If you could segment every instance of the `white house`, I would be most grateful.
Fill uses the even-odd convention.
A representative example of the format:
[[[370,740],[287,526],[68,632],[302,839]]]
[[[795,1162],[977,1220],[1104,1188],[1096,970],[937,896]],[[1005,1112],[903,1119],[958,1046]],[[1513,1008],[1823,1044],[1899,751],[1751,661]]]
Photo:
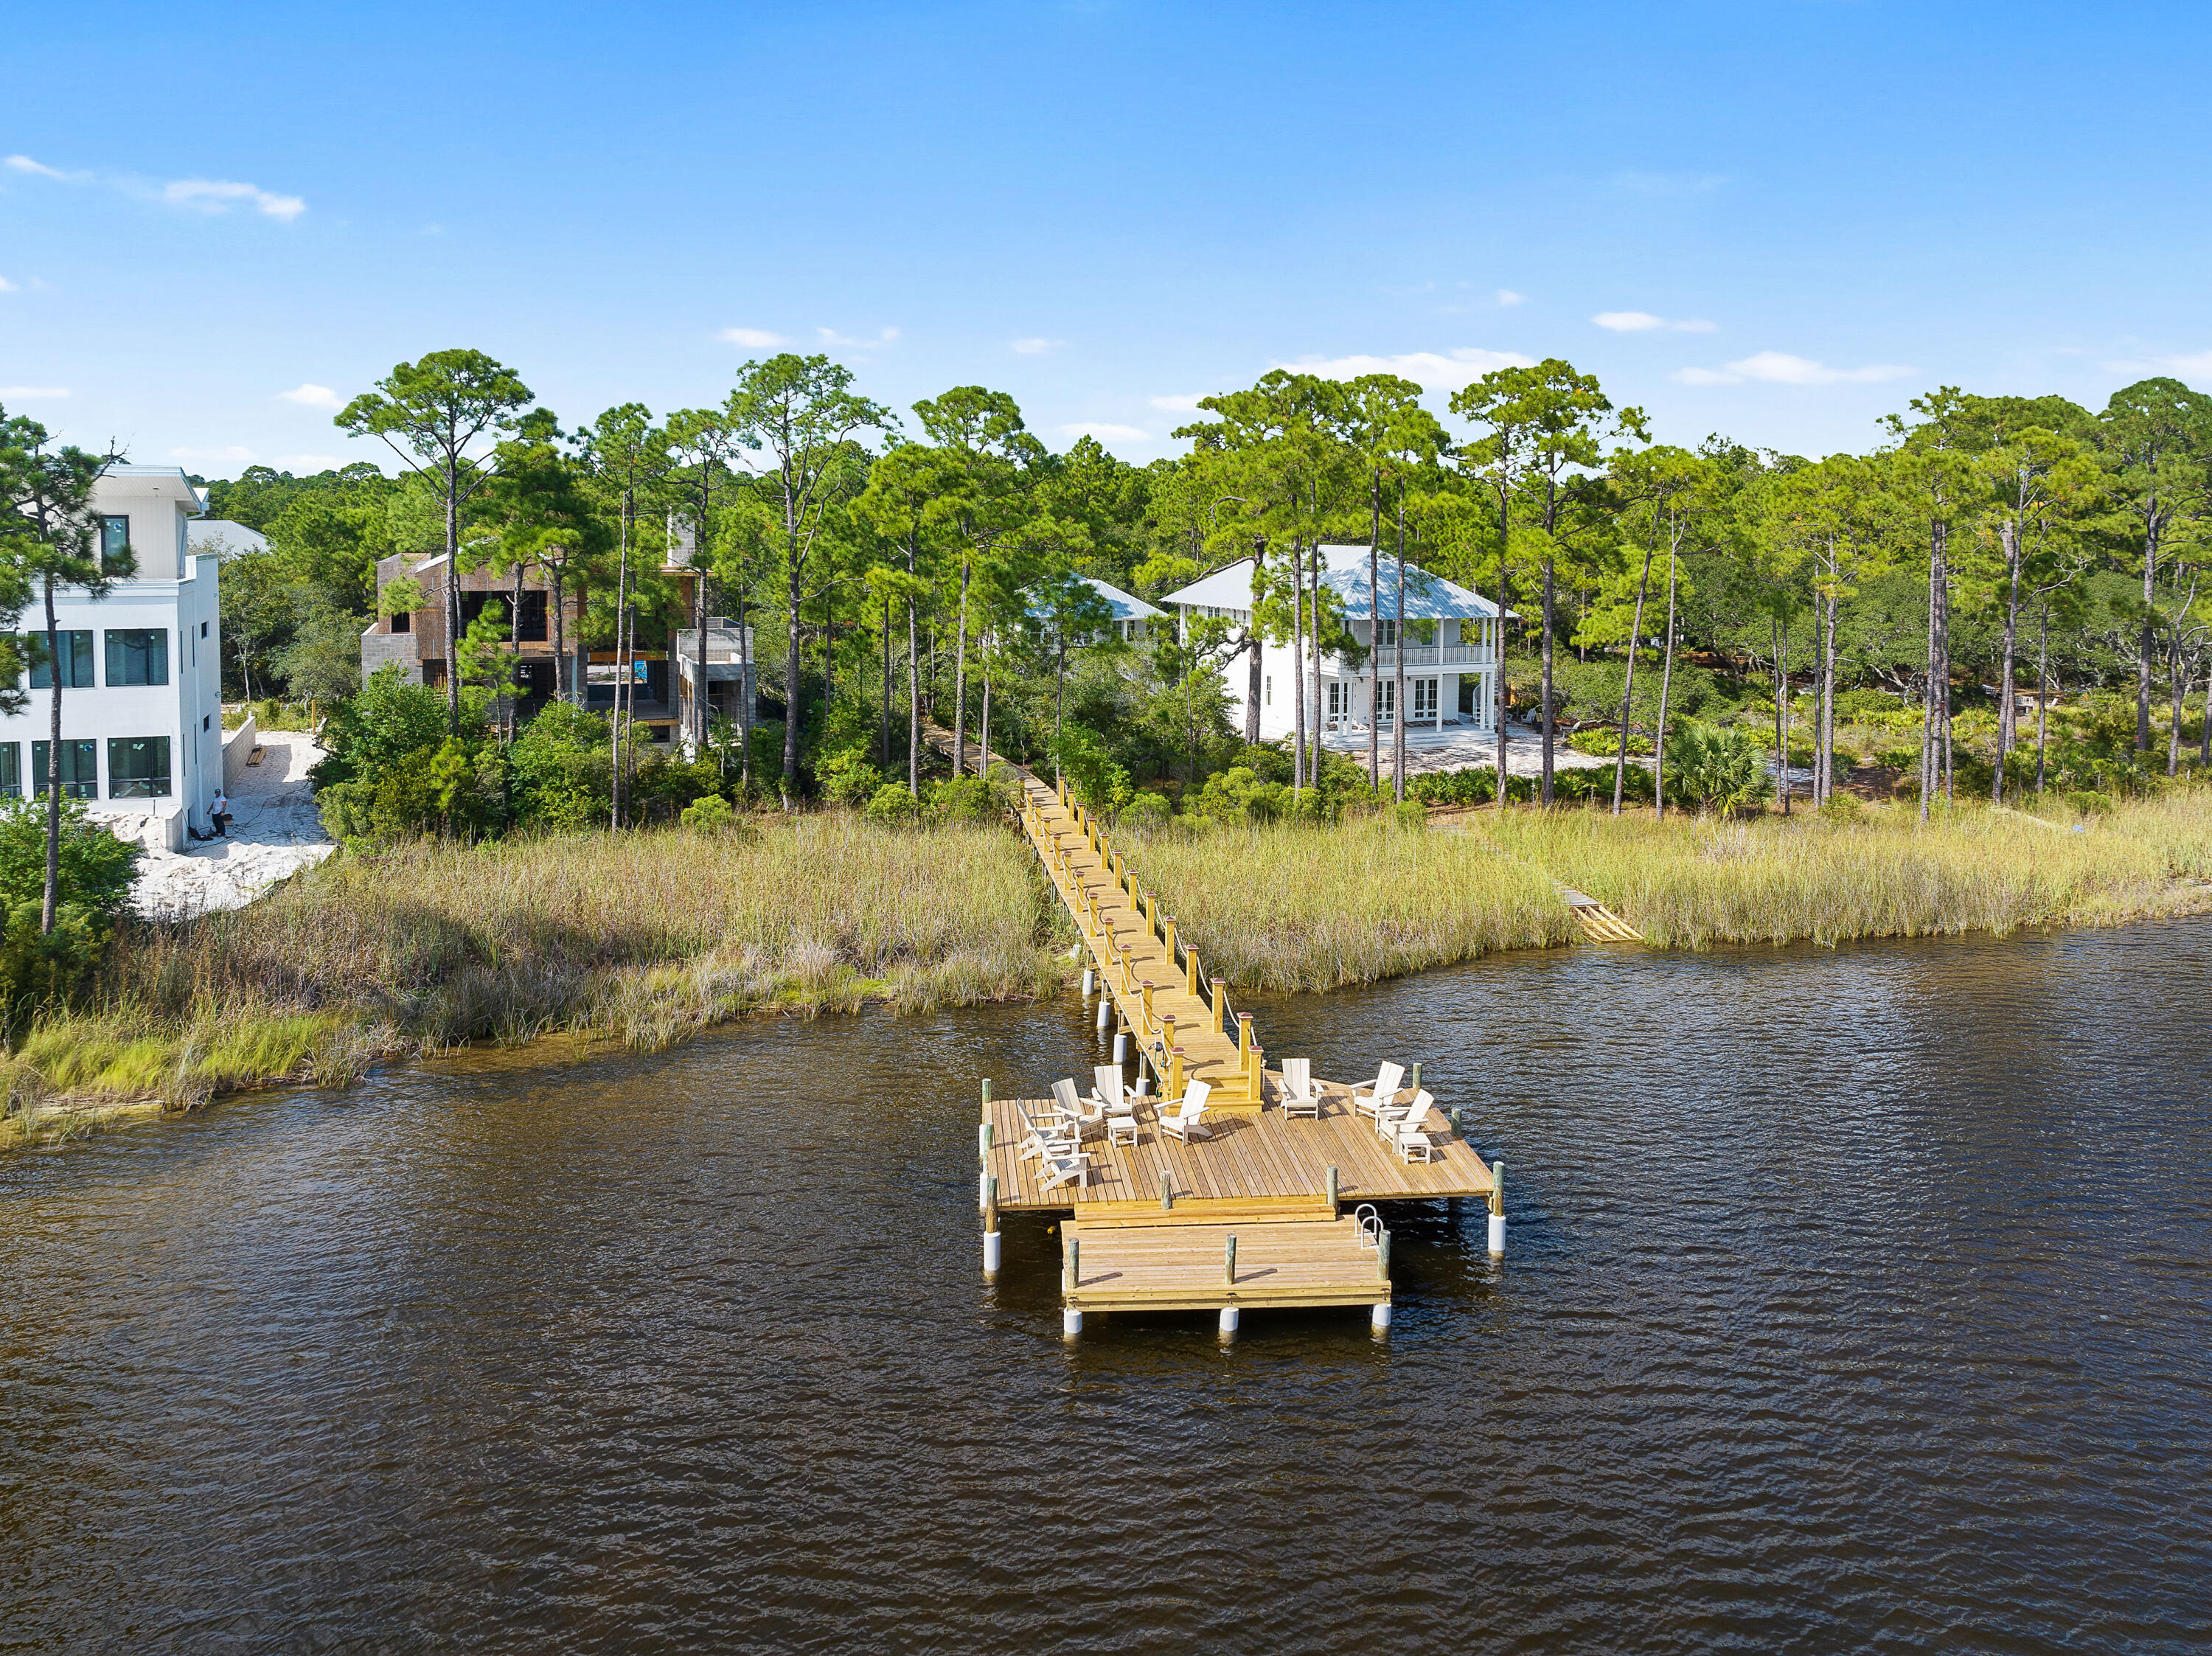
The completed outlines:
[[[62,688],[61,786],[119,833],[154,846],[180,850],[189,826],[204,830],[222,765],[217,558],[188,549],[188,523],[203,511],[204,499],[177,467],[117,466],[99,480],[93,494],[103,557],[130,548],[137,570],[95,603],[79,588],[57,591],[60,658],[31,671],[24,709],[0,719],[0,794],[43,796],[47,780],[53,675],[58,670]],[[35,592],[19,624],[27,634],[44,631],[43,597]]]
[[[1408,563],[1404,584],[1407,731],[1449,725],[1494,731],[1499,609],[1480,595]],[[1308,728],[1328,734],[1364,731],[1371,718],[1386,731],[1395,722],[1397,580],[1395,556],[1387,553],[1376,560],[1376,590],[1370,595],[1367,546],[1323,545],[1321,585],[1333,595],[1364,658],[1357,666],[1342,655],[1323,654],[1314,703],[1307,710]],[[1241,626],[1249,623],[1253,563],[1243,559],[1162,599],[1185,620],[1221,616]],[[1258,680],[1261,739],[1274,740],[1294,731],[1300,675],[1290,644],[1268,641],[1262,648]],[[1226,676],[1234,725],[1243,725],[1253,675],[1234,664]]]
[[[1079,578],[1099,596],[1111,613],[1113,630],[1129,643],[1143,642],[1152,622],[1167,618],[1166,612],[1109,583],[1091,577]]]

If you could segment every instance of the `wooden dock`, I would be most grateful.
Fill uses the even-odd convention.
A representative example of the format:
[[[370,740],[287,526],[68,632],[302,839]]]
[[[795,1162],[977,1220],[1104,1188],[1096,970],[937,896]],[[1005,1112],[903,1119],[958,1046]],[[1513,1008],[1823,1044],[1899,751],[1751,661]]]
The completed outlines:
[[[1502,1164],[1486,1164],[1443,1110],[1431,1108],[1421,1125],[1430,1159],[1411,1159],[1353,1107],[1352,1085],[1315,1078],[1322,1098],[1318,1119],[1284,1113],[1280,1072],[1268,1071],[1250,1016],[1230,1007],[1224,980],[1206,975],[1198,952],[1112,846],[1099,821],[1066,792],[1010,765],[1021,784],[1020,824],[1077,927],[1089,963],[1085,987],[1103,995],[1100,1027],[1131,1041],[1152,1091],[1137,1107],[1134,1143],[1110,1143],[1103,1122],[1085,1130],[1083,1178],[1046,1188],[1041,1160],[1025,1154],[1032,1121],[1051,1117],[1050,1101],[994,1100],[987,1081],[978,1138],[986,1275],[997,1273],[1001,1213],[1063,1214],[1063,1328],[1074,1336],[1086,1311],[1216,1310],[1224,1338],[1235,1331],[1243,1307],[1369,1306],[1377,1333],[1388,1329],[1390,1307],[1389,1237],[1374,1203],[1478,1197],[1491,1209],[1491,1252],[1503,1252]],[[1201,1129],[1187,1143],[1160,1127],[1161,1100],[1179,1101],[1193,1081],[1209,1088]],[[1419,1085],[1419,1066],[1396,1098],[1409,1103]],[[978,768],[983,755],[969,743],[964,768]],[[950,735],[932,731],[932,743],[950,752]]]

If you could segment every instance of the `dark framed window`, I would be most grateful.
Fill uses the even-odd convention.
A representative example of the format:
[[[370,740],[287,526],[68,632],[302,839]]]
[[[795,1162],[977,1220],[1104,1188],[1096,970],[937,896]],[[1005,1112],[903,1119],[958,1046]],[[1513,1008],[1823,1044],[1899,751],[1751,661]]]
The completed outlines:
[[[60,787],[63,797],[91,799],[99,798],[96,740],[64,740],[59,754]],[[40,739],[32,743],[33,797],[45,798],[47,790],[51,743]]]
[[[390,616],[390,631],[394,634],[404,634],[411,632],[411,612],[398,611]]]
[[[21,797],[21,744],[15,742],[0,743],[0,798],[18,798]]]
[[[109,629],[106,631],[106,682],[110,687],[139,685],[165,685],[169,682],[167,635],[165,629]]]
[[[109,742],[109,796],[112,798],[167,798],[171,792],[170,740],[167,736],[140,738],[111,738]]]
[[[63,688],[91,688],[94,686],[93,629],[66,629],[59,632],[57,639]],[[52,662],[36,658],[31,669],[30,683],[32,688],[51,688],[55,684]],[[25,634],[26,641],[37,658],[44,658],[47,640],[44,632]]]
[[[103,567],[118,564],[127,555],[131,545],[130,519],[127,515],[102,514],[100,520],[100,549]]]
[[[520,594],[520,623],[515,636],[517,641],[546,641],[548,635],[547,592],[541,590],[526,590]]]

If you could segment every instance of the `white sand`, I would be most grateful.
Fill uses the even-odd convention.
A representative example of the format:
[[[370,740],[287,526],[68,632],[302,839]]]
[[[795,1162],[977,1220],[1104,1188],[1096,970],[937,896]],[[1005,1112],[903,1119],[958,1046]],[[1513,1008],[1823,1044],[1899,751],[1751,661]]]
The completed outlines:
[[[134,907],[148,917],[175,919],[202,912],[241,907],[279,880],[330,855],[336,847],[324,832],[307,773],[324,755],[307,732],[274,731],[262,734],[263,763],[243,767],[231,797],[231,836],[191,845],[184,854],[149,851],[142,858],[133,895]]]

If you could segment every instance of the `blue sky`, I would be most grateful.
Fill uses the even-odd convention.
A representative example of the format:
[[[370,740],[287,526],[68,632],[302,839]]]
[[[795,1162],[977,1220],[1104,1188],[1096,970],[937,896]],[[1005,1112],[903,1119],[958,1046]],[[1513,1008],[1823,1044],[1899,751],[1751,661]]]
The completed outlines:
[[[1880,416],[1936,384],[2100,401],[2120,384],[2162,371],[2212,389],[2204,70],[2212,9],[2177,4],[1675,3],[1660,5],[971,5],[17,8],[11,17],[0,188],[0,402],[89,446],[118,439],[134,458],[228,476],[253,460],[299,470],[374,454],[331,428],[329,409],[403,358],[464,344],[504,359],[568,422],[633,397],[659,411],[719,400],[739,362],[777,343],[831,352],[894,408],[964,382],[1009,390],[1053,447],[1087,428],[1132,460],[1169,452],[1188,399],[1291,363],[1396,367],[1437,393],[1501,361],[1563,355],[1651,415],[1655,436],[1692,444],[1710,432],[1805,453],[1870,446]]]

